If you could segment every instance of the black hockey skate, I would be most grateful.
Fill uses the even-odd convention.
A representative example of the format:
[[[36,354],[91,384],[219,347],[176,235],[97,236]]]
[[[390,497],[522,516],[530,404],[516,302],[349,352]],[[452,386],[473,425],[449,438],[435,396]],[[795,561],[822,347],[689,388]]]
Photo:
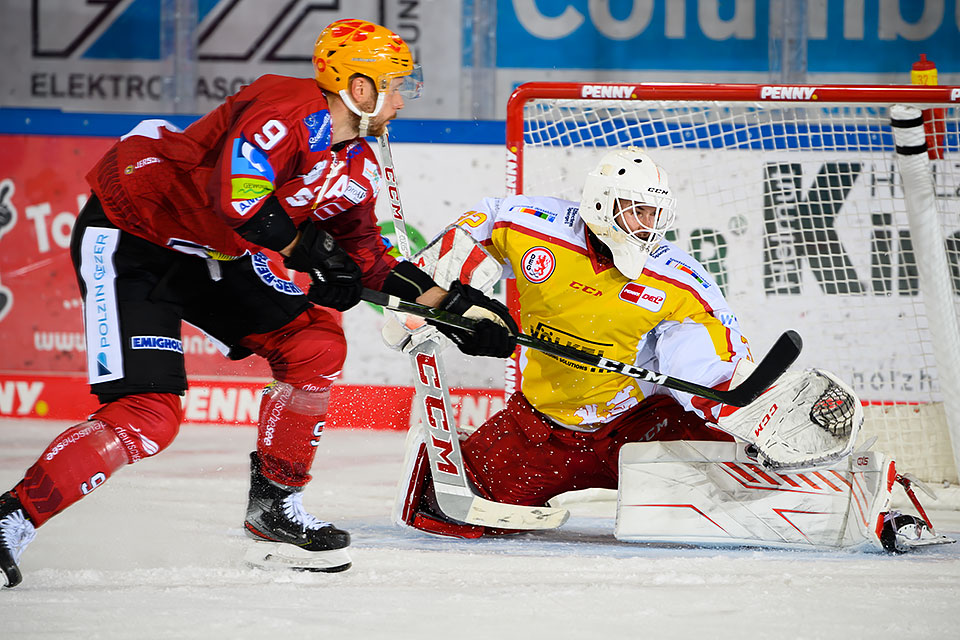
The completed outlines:
[[[904,553],[916,548],[933,545],[953,543],[957,540],[936,534],[923,518],[894,511],[885,513],[883,526],[880,537],[881,544],[886,551],[893,553]]]
[[[302,488],[280,485],[261,475],[259,456],[254,451],[251,455],[251,484],[244,528],[247,535],[255,540],[276,544],[270,545],[255,545],[246,556],[246,561],[253,566],[272,569],[283,568],[304,571],[337,572],[350,568],[351,562],[347,549],[350,544],[350,534],[330,523],[321,521],[306,512],[302,504]]]
[[[12,588],[21,582],[22,576],[18,566],[19,558],[23,551],[36,535],[34,526],[27,517],[20,502],[11,491],[0,495],[0,572],[3,576],[5,587]]]

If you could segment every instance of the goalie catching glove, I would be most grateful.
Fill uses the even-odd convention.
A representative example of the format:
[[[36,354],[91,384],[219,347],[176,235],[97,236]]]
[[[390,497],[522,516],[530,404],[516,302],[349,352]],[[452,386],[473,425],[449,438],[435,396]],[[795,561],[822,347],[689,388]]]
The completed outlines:
[[[770,469],[791,469],[820,466],[837,461],[851,452],[864,418],[861,402],[853,390],[833,374],[819,369],[786,373],[768,390],[755,401],[743,408],[725,406],[717,423],[721,429],[742,440],[755,445],[760,463]],[[740,361],[734,377],[748,373],[740,371],[742,364],[750,365],[749,361]]]
[[[516,346],[516,336],[519,330],[505,305],[486,296],[479,290],[455,280],[450,285],[449,292],[438,306],[439,309],[478,320],[475,330],[471,331],[428,321],[444,335],[453,341],[464,354],[475,356],[485,356],[505,358],[512,354]]]
[[[306,298],[317,305],[344,311],[360,303],[363,287],[361,280],[362,271],[347,253],[339,246],[331,235],[311,222],[307,222],[300,226],[300,239],[284,262],[284,267],[308,274],[312,282]]]

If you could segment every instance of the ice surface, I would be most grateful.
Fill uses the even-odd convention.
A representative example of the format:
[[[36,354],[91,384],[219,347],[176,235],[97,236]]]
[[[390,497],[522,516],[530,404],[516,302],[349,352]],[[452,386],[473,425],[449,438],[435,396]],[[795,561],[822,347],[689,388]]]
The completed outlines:
[[[21,560],[25,581],[14,590],[0,590],[0,639],[67,638],[338,638],[457,638],[791,638],[960,637],[960,543],[899,557],[876,554],[668,548],[619,543],[612,538],[614,502],[571,502],[573,518],[558,531],[479,541],[453,541],[400,530],[389,523],[394,488],[402,457],[403,433],[329,429],[323,438],[305,504],[315,514],[352,532],[353,569],[339,574],[277,573],[245,568],[240,563],[248,541],[241,529],[248,479],[248,457],[256,436],[252,428],[190,427],[159,457],[121,470],[108,483],[42,527]],[[7,421],[0,423],[0,491],[9,488],[66,423]],[[960,512],[930,510],[939,531],[960,538]]]

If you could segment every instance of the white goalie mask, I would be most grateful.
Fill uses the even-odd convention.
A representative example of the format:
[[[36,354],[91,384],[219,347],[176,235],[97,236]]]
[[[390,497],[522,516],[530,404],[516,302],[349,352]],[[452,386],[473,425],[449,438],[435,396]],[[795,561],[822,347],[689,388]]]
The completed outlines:
[[[650,253],[656,249],[666,232],[674,227],[676,202],[668,185],[667,174],[639,147],[627,147],[606,153],[594,170],[588,173],[582,193],[579,215],[592,232],[610,249],[616,267],[626,278],[635,279],[639,276]]]

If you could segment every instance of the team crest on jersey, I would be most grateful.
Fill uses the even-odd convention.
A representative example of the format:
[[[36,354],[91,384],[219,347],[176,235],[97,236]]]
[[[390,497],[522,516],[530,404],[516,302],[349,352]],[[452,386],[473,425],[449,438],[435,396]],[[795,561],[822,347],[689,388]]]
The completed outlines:
[[[329,148],[332,140],[331,133],[331,116],[327,110],[322,110],[311,114],[304,118],[303,122],[308,131],[308,145],[311,152],[314,152]]]
[[[509,212],[517,211],[518,212],[535,216],[548,222],[553,222],[556,218],[556,213],[542,208],[525,206],[515,206],[508,209]]]
[[[275,290],[288,295],[302,295],[302,291],[299,287],[289,280],[286,273],[279,272],[274,263],[264,253],[257,253],[252,256],[252,263],[254,271],[261,281]]]
[[[666,295],[664,291],[634,282],[630,282],[623,287],[618,295],[620,299],[650,311],[657,312],[662,309]]]
[[[545,247],[535,247],[526,251],[521,258],[521,268],[526,279],[532,283],[537,284],[544,282],[551,276],[554,271],[556,265],[555,256],[550,250]]]

